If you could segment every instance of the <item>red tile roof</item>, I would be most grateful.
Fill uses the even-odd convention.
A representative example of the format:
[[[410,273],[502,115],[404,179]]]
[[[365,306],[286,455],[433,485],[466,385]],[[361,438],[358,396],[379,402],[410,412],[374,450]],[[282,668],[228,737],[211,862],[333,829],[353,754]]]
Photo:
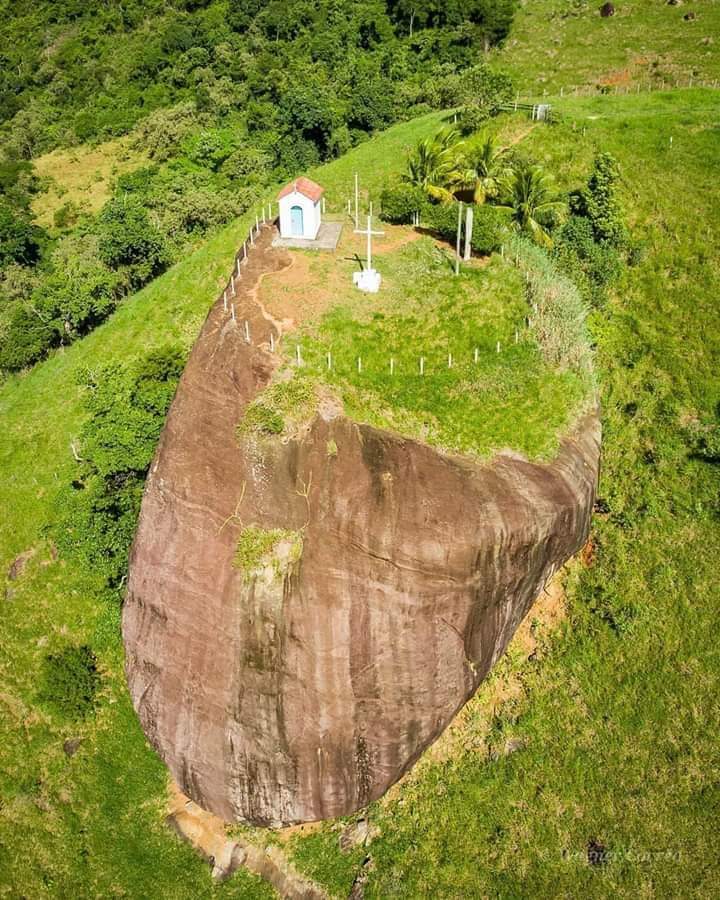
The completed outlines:
[[[278,193],[278,201],[294,191],[299,192],[316,203],[320,198],[324,192],[324,188],[304,176],[302,176],[288,184]]]

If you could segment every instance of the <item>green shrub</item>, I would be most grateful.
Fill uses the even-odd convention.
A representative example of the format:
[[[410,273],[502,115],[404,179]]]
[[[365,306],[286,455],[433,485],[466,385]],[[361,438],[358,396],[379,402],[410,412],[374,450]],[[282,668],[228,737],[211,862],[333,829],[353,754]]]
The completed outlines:
[[[460,132],[464,136],[469,136],[481,130],[491,116],[489,109],[484,106],[469,105],[462,107],[458,115],[458,124]]]
[[[79,215],[79,209],[73,201],[67,201],[58,208],[53,215],[53,223],[55,227],[61,230],[65,230],[73,227],[77,222]]]
[[[570,194],[569,205],[572,214],[559,233],[553,255],[565,272],[570,275],[590,302],[597,306],[604,302],[608,285],[618,279],[632,249],[622,207],[616,195],[616,185],[619,178],[619,169],[615,160],[608,152],[596,155],[587,186]]]
[[[605,299],[607,286],[619,277],[623,269],[623,261],[619,251],[606,242],[598,243],[594,238],[592,225],[589,219],[578,216],[571,216],[561,229],[553,247],[553,256],[562,268],[575,282],[582,292],[593,305],[601,306]]]
[[[471,238],[472,251],[481,255],[487,255],[499,249],[508,234],[508,218],[506,213],[488,204],[473,205],[473,232]],[[426,204],[422,213],[421,224],[443,239],[454,245],[457,237],[458,217],[458,204],[454,202],[447,204]],[[465,239],[466,213],[463,209],[461,236],[463,243]]]
[[[44,231],[32,223],[26,213],[11,205],[4,200],[0,200],[0,267],[12,263],[19,263],[27,265],[34,265],[38,260],[46,237]]]
[[[437,236],[454,244],[456,239],[458,220],[458,206],[456,202],[444,204],[436,204],[426,203],[421,214],[421,224],[425,227],[434,232]]]
[[[284,426],[284,421],[282,415],[275,410],[267,406],[261,402],[256,402],[249,405],[239,429],[243,434],[253,433],[270,435],[282,433]]]
[[[171,108],[157,110],[140,124],[135,132],[134,143],[135,147],[144,151],[153,159],[163,162],[178,153],[181,146],[197,125],[198,114],[193,103],[184,103]]]
[[[508,222],[506,213],[489,204],[482,205],[473,207],[473,230],[471,240],[471,245],[473,252],[482,255],[488,255],[498,250],[508,234]]]
[[[169,260],[167,248],[163,237],[151,222],[142,201],[132,196],[114,199],[106,204],[98,220],[99,253],[104,263],[112,269],[126,268],[132,288],[138,288],[164,270]]]
[[[58,652],[47,655],[44,659],[40,676],[40,688],[37,698],[65,718],[72,720],[83,719],[93,712],[96,702],[96,696],[100,681],[95,654],[87,645],[75,646],[71,645]]]
[[[496,71],[485,65],[479,65],[465,71],[462,76],[462,94],[458,101],[462,108],[459,115],[459,126],[462,133],[467,134],[474,132],[490,117],[498,114],[503,106],[513,101],[515,89],[511,78],[504,73]]]
[[[86,391],[84,406],[89,415],[78,440],[82,460],[72,482],[57,497],[55,518],[50,529],[60,551],[79,561],[87,570],[101,577],[113,599],[118,597],[127,571],[128,555],[137,522],[146,474],[152,460],[166,414],[183,368],[184,353],[174,345],[155,350],[129,368],[115,365],[84,375],[83,381]]]
[[[393,224],[411,224],[414,216],[423,206],[425,202],[423,194],[418,188],[409,184],[400,184],[383,189],[380,199],[381,203],[380,219]]]
[[[592,171],[586,187],[571,194],[569,200],[571,212],[576,216],[586,218],[591,226],[594,240],[620,250],[628,249],[629,237],[622,207],[616,193],[616,186],[620,177],[618,163],[610,153],[599,153],[595,158]]]
[[[281,574],[288,570],[300,557],[302,553],[302,533],[285,529],[266,529],[253,525],[243,528],[239,536],[233,565],[249,576],[263,564],[273,561],[277,573]],[[272,556],[280,543],[285,541],[291,544],[290,551],[286,559],[282,560],[272,560]]]
[[[30,304],[16,303],[10,313],[0,340],[0,370],[11,371],[18,371],[42,359],[50,348],[56,345],[59,339],[59,333],[53,322],[48,320],[47,315]]]
[[[287,430],[293,425],[311,417],[315,408],[315,386],[298,375],[289,379],[273,382],[247,407],[243,418],[237,428],[238,437],[255,434],[275,435]]]

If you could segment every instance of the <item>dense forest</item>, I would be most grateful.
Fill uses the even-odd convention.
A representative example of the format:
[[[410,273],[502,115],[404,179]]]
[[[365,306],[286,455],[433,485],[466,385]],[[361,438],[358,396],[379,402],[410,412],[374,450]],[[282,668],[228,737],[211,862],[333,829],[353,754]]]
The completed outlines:
[[[123,297],[142,286],[176,259],[186,243],[243,212],[258,197],[263,186],[341,154],[394,121],[492,96],[497,86],[509,92],[509,82],[482,65],[483,51],[504,39],[512,20],[514,0],[457,3],[335,0],[260,3],[256,0],[162,2],[108,2],[97,5],[68,1],[3,3],[0,30],[0,270],[0,370],[18,370],[42,357],[48,349],[79,337],[100,323]],[[32,222],[31,197],[45,187],[34,171],[31,159],[53,149],[107,140],[129,134],[151,163],[116,180],[115,194],[95,218],[82,214],[70,200],[57,210],[49,233]]]

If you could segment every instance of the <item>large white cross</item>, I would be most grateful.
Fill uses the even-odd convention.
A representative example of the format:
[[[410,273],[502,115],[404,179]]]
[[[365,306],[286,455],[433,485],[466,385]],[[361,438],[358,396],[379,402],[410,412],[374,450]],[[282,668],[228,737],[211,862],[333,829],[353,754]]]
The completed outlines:
[[[367,218],[367,230],[357,229],[359,228],[354,229],[354,233],[367,235],[367,269],[372,271],[372,250],[371,239],[373,235],[378,236],[384,236],[385,232],[381,231],[372,231],[372,213]]]

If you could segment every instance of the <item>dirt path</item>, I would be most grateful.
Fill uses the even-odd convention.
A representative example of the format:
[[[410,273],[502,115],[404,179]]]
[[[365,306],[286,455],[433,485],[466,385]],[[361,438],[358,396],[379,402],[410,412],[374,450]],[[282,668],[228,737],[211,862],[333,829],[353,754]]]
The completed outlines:
[[[352,273],[348,263],[357,255],[364,259],[365,241],[347,226],[344,230],[337,250],[332,253],[321,251],[294,251],[289,253],[291,261],[289,266],[261,277],[252,296],[281,333],[287,333],[302,323],[319,318],[337,302],[338,298],[347,293],[347,287]],[[373,250],[374,255],[380,257],[396,251],[420,238],[423,233],[409,228],[383,224],[384,236],[376,241]]]
[[[241,866],[264,879],[286,900],[326,900],[327,895],[323,889],[297,872],[279,847],[273,846],[262,847],[238,837],[232,839],[228,837],[222,820],[201,808],[179,790],[175,782],[171,780],[169,794],[168,824],[175,829],[178,835],[209,861],[212,868],[212,878],[217,881],[226,880]]]

